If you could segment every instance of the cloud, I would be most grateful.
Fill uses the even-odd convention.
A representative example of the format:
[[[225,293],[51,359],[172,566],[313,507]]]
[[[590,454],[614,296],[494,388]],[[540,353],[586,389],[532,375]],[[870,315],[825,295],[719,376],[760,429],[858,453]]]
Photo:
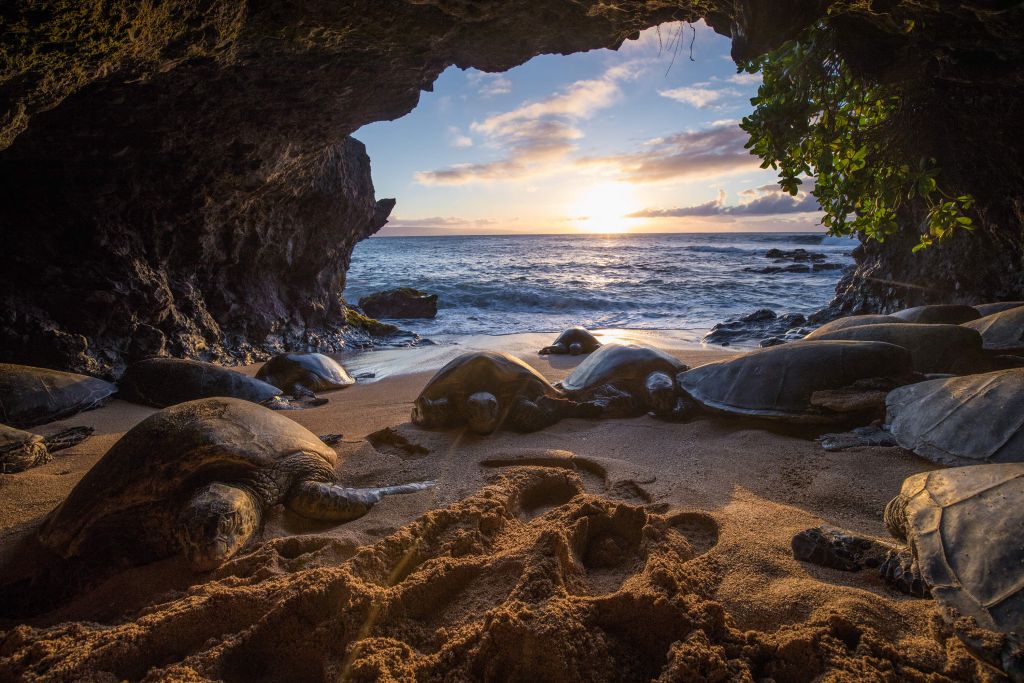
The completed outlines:
[[[485,97],[491,97],[511,93],[512,89],[512,82],[500,74],[495,74],[487,73],[475,70],[469,70],[466,75],[468,83],[477,89],[478,94]]]
[[[458,217],[438,217],[414,218],[408,219],[397,217],[392,217],[388,222],[388,228],[403,227],[409,228],[428,227],[447,227],[480,226],[495,225],[496,221],[488,219],[470,219]]]
[[[715,89],[699,87],[682,87],[668,90],[659,90],[659,95],[702,109],[717,104],[723,97],[738,96],[739,92],[731,88]]]
[[[449,143],[454,147],[461,148],[465,148],[473,146],[473,140],[469,137],[461,133],[458,127],[454,126],[449,126],[447,131]]]
[[[741,191],[740,195],[753,198],[736,205],[727,205],[725,191],[720,189],[716,199],[698,205],[665,209],[648,208],[634,213],[628,217],[658,218],[726,216],[774,216],[782,214],[804,213],[821,211],[816,198],[808,192],[795,197],[784,192],[776,185],[767,185],[762,187]]]
[[[732,83],[740,85],[748,85],[755,84],[760,85],[762,81],[762,74],[758,73],[748,73],[744,72],[732,75],[727,80]]]

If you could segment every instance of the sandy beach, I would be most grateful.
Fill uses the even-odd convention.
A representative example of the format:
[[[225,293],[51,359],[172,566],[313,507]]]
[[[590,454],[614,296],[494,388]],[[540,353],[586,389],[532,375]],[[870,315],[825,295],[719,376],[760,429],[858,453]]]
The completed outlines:
[[[971,658],[930,601],[908,598],[886,587],[874,572],[845,573],[798,562],[790,554],[790,539],[798,531],[824,523],[885,539],[881,512],[907,475],[930,469],[929,463],[899,449],[866,448],[827,453],[804,433],[775,429],[755,421],[703,416],[680,425],[647,418],[596,421],[569,419],[538,433],[477,436],[459,431],[424,431],[408,423],[411,403],[435,369],[460,352],[482,348],[506,350],[525,359],[552,381],[560,380],[582,359],[536,355],[550,334],[449,339],[442,345],[340,356],[352,373],[376,376],[330,396],[323,407],[284,413],[317,434],[340,433],[338,475],[345,485],[374,486],[435,479],[435,489],[385,499],[359,520],[338,526],[309,522],[276,508],[258,540],[213,574],[193,575],[179,557],[125,571],[56,610],[23,623],[0,623],[0,680],[652,680],[986,680],[997,677]],[[40,468],[0,477],[0,559],[11,564],[21,543],[113,443],[153,410],[116,400],[105,407],[39,429],[44,433],[75,424],[95,427],[95,435]],[[690,366],[732,357],[736,353],[681,345],[668,334],[607,332],[603,338],[639,341],[664,347]]]

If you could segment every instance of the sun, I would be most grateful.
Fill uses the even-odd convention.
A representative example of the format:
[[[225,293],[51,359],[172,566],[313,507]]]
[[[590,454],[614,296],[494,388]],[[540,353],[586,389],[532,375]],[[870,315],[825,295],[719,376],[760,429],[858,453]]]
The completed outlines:
[[[617,182],[605,182],[586,187],[572,206],[572,215],[579,217],[574,219],[579,231],[593,233],[620,233],[629,230],[638,219],[626,217],[639,208],[632,186]]]

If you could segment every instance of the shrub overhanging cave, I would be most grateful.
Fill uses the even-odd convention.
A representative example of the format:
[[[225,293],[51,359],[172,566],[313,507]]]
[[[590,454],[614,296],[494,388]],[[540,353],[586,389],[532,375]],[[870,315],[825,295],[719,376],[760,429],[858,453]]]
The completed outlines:
[[[822,26],[852,76],[896,93],[908,156],[935,159],[944,192],[974,196],[974,230],[912,255],[927,207],[917,200],[901,204],[895,233],[859,249],[857,270],[839,284],[834,312],[863,312],[925,302],[1024,297],[1024,175],[1018,122],[1024,70],[1024,10],[991,0],[957,4],[922,0],[741,0],[600,2],[592,0],[430,0],[267,2],[180,0],[153,4],[114,0],[16,0],[0,10],[0,232],[4,247],[0,359],[116,376],[133,359],[161,353],[229,362],[253,359],[281,349],[339,349],[354,337],[341,296],[352,247],[384,224],[395,201],[374,199],[368,156],[350,133],[368,122],[400,118],[448,65],[504,71],[538,54],[614,48],[643,29],[665,21],[706,19],[716,31],[733,37],[733,56],[742,64]]]

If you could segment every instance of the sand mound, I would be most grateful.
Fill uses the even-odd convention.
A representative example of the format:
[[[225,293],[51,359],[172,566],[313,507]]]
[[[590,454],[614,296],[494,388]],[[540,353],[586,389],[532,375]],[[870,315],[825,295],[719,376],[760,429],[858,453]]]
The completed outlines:
[[[579,473],[566,467],[525,466],[494,470],[489,484],[463,501],[429,512],[377,543],[351,552],[331,547],[338,539],[313,535],[277,538],[228,564],[207,582],[110,626],[76,622],[41,629],[21,625],[0,636],[0,680],[150,679],[225,680],[547,680],[756,680],[971,679],[984,675],[939,619],[914,624],[882,602],[836,601],[800,623],[769,632],[741,630],[717,596],[730,556],[720,552],[719,523],[711,515],[693,511],[646,507],[585,492]]]

